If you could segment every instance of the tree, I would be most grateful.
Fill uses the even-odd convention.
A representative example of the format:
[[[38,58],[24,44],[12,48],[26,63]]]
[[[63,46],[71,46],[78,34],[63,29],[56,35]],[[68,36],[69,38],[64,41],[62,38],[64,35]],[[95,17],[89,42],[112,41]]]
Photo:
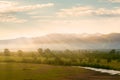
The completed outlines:
[[[41,48],[40,48],[37,50],[39,54],[42,54],[43,53],[43,49]]]
[[[18,56],[23,56],[23,51],[22,50],[18,50],[18,52],[17,50]]]
[[[51,50],[48,48],[44,50],[44,53],[51,53]]]
[[[66,53],[71,53],[73,52],[68,49],[67,49],[63,52]]]
[[[108,53],[113,54],[117,52],[115,51],[117,50],[113,49]]]
[[[6,56],[10,56],[10,52],[9,49],[4,49],[4,55]]]

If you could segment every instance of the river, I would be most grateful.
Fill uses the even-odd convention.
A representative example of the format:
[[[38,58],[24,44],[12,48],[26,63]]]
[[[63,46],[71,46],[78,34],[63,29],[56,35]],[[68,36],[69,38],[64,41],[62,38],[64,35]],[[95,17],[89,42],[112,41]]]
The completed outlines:
[[[79,67],[82,68],[90,70],[97,71],[103,73],[107,73],[111,75],[120,75],[120,71],[114,70],[102,69],[98,68],[86,67]]]

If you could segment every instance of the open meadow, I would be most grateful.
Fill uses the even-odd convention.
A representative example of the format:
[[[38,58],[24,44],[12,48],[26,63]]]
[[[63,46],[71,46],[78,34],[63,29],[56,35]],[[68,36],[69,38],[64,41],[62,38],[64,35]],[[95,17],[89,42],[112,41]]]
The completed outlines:
[[[39,51],[29,52],[25,52],[21,50],[19,50],[16,52],[12,52],[8,49],[5,49],[4,52],[1,52],[0,57],[0,79],[3,80],[120,80],[120,75],[116,74],[117,75],[111,75],[107,73],[102,73],[86,69],[82,68],[82,67],[90,67],[107,69],[114,70],[120,70],[120,58],[119,60],[120,55],[119,52],[114,51],[116,50],[106,51],[96,51],[78,50],[72,51],[68,50],[62,51],[53,51],[49,49],[42,50],[41,48],[37,50]],[[81,67],[79,66],[83,66]]]
[[[0,79],[3,80],[120,80],[120,76],[116,75],[110,75],[105,73],[101,73],[89,70],[84,69],[82,68],[66,66],[57,66],[42,64],[26,63],[0,63]]]

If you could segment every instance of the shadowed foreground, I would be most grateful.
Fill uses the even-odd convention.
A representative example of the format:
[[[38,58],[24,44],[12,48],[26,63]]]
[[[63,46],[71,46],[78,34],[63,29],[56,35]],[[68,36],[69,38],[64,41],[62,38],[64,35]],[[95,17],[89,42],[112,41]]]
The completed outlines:
[[[116,75],[112,76],[114,75],[105,74],[89,70],[87,70],[80,68],[75,67],[61,66],[56,66],[41,64],[37,64],[21,63],[0,63],[0,80],[120,80],[120,76]]]

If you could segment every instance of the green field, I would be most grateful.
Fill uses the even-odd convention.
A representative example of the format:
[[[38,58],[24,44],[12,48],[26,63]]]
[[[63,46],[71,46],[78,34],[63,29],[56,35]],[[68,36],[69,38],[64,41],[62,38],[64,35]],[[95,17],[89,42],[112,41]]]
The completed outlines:
[[[90,70],[86,70],[81,68],[74,67],[64,66],[57,66],[42,64],[38,64],[22,63],[0,63],[0,80],[120,80],[120,76],[116,75],[112,76],[114,75],[104,74],[106,73],[102,74],[104,73],[95,72]]]
[[[27,52],[20,50],[16,52],[12,52],[8,49],[5,49],[4,52],[0,52],[0,80],[120,80],[120,75],[112,75],[105,73],[96,72],[91,70],[88,70],[78,67],[77,66],[90,67],[108,69],[115,70],[120,70],[120,52],[114,50],[108,51],[98,51],[76,50],[72,51],[68,50],[62,51],[53,51],[49,49],[41,50],[43,49],[38,49],[38,51],[33,51]],[[76,66],[76,67],[72,67],[72,66]]]

